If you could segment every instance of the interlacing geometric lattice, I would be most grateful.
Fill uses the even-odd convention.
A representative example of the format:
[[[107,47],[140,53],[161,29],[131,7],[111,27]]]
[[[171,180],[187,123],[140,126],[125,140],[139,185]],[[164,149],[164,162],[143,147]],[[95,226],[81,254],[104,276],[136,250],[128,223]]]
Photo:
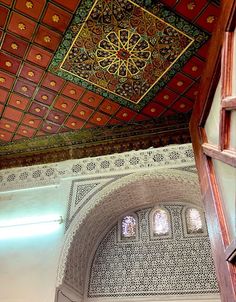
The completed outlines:
[[[165,206],[166,211],[170,214],[172,229],[172,233],[171,237],[167,239],[159,235],[154,239],[150,236],[153,231],[150,227],[150,215],[151,209],[145,209],[136,212],[138,219],[139,228],[136,229],[140,232],[138,242],[132,240],[123,242],[118,240],[117,232],[121,231],[117,225],[108,233],[98,248],[91,269],[88,293],[88,297],[108,297],[166,295],[203,294],[215,293],[219,292],[210,247],[209,239],[206,234],[194,237],[185,235],[183,226],[186,222],[182,218],[181,214],[185,207],[185,204],[170,204]]]
[[[127,73],[134,75],[138,73],[146,66],[147,62],[151,55],[151,51],[148,51],[149,47],[149,43],[145,40],[137,33],[125,29],[123,30],[119,30],[118,35],[114,32],[110,32],[106,37],[106,39],[100,41],[98,50],[96,51],[96,55],[98,59],[99,65],[104,68],[110,73],[115,74],[122,77],[127,77]]]

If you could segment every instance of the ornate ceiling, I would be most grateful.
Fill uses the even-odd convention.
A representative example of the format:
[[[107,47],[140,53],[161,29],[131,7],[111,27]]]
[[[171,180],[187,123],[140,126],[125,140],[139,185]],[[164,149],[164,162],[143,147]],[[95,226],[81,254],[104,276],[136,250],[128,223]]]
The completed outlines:
[[[187,125],[198,90],[198,84],[207,55],[209,40],[219,13],[218,1],[166,0],[161,1],[141,0],[72,0],[68,1],[58,0],[51,1],[41,0],[0,0],[0,134],[0,167],[9,166],[8,159],[12,161],[12,165],[19,165],[28,164],[85,156],[91,156],[137,148],[162,145],[173,142],[183,142],[189,139]]]

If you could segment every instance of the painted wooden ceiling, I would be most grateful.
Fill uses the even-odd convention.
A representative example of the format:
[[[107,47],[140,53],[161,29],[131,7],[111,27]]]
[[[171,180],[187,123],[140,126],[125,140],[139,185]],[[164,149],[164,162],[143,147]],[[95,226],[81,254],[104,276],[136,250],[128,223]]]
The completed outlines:
[[[60,0],[0,0],[0,151],[0,155],[15,153],[27,147],[29,152],[30,144],[42,148],[52,145],[63,136],[63,141],[81,133],[90,133],[98,128],[110,129],[119,126],[127,130],[127,125],[136,125],[151,121],[157,123],[163,119],[178,120],[178,116],[186,115],[188,120],[198,91],[198,84],[208,53],[209,40],[216,23],[219,12],[218,1],[168,0],[158,1],[138,0],[134,1],[124,0],[72,0],[68,1]]]

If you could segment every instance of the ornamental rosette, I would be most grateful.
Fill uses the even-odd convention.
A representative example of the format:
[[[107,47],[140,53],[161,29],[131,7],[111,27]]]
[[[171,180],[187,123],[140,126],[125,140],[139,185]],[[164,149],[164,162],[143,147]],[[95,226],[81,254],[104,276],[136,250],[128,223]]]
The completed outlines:
[[[137,33],[124,29],[117,32],[119,33],[111,32],[107,35],[105,39],[101,40],[96,51],[96,56],[100,67],[108,71],[109,73],[117,75],[121,77],[131,77],[137,74],[144,69],[152,53],[149,50],[149,43],[145,40]]]

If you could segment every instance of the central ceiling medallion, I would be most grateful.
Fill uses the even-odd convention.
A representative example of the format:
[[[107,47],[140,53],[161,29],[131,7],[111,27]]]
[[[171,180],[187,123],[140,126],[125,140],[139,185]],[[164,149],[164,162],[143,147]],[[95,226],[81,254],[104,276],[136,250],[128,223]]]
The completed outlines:
[[[178,70],[183,63],[191,56],[194,48],[198,48],[207,37],[194,27],[165,9],[162,5],[157,4],[150,10],[140,6],[135,1],[123,0],[98,0],[94,1],[82,0],[73,23],[65,36],[63,44],[59,49],[50,67],[51,71],[65,78],[121,103],[138,109],[146,103],[158,89],[164,85]]]
[[[145,40],[138,34],[125,29],[123,30],[119,30],[118,35],[114,32],[109,33],[104,40],[100,41],[96,54],[99,65],[110,73],[115,75],[118,77],[131,77],[137,74],[144,69],[147,63],[151,56],[150,47],[149,43]]]

